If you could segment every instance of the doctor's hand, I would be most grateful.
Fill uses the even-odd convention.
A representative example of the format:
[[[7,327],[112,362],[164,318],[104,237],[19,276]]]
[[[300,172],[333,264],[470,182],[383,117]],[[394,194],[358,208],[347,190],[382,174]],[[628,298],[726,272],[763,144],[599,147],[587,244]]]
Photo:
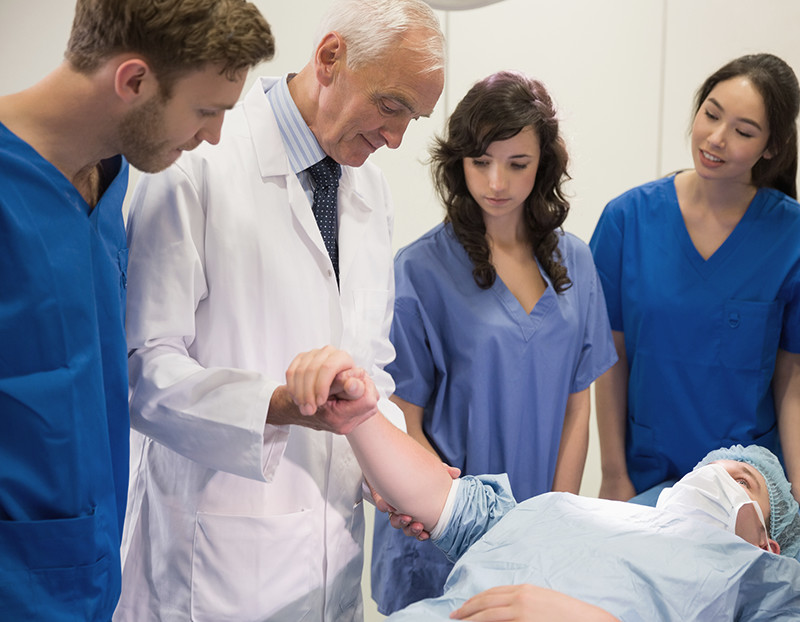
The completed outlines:
[[[383,513],[387,513],[392,527],[403,530],[406,535],[417,539],[423,541],[429,538],[429,533],[424,530],[424,526],[421,522],[414,521],[412,517],[408,515],[398,513],[396,509],[388,503],[370,483],[368,480],[365,480],[370,490],[376,509]]]
[[[300,354],[292,361],[286,373],[287,384],[275,391],[266,422],[275,425],[292,424],[345,435],[362,422],[377,413],[378,393],[371,379],[363,369],[357,368],[348,353],[329,346]],[[288,408],[287,400],[295,407]]]
[[[620,622],[617,618],[602,609],[571,597],[560,592],[528,584],[495,587],[480,593],[470,599],[450,615],[451,619],[492,622]]]
[[[422,541],[429,539],[430,533],[424,529],[424,525],[420,522],[414,520],[411,516],[397,512],[397,510],[385,501],[378,491],[367,480],[367,484],[371,492],[376,509],[384,513],[388,513],[389,520],[392,527],[403,531],[406,536]],[[441,463],[452,479],[457,479],[460,475],[460,469],[453,467],[443,462]]]

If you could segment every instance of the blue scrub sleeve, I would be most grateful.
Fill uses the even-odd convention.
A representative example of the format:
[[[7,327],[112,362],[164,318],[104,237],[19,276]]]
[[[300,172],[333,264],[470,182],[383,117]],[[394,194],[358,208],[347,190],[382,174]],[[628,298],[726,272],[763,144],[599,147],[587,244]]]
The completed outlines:
[[[493,526],[516,505],[507,474],[495,475],[467,476],[461,478],[460,484],[450,520],[441,536],[432,542],[452,561],[456,561]]]
[[[417,298],[397,296],[393,321],[390,333],[390,340],[395,347],[396,355],[394,361],[385,367],[396,384],[395,395],[413,404],[424,407],[428,402],[434,390],[435,366],[423,318],[419,311]]]
[[[623,331],[623,320],[621,290],[623,227],[621,209],[616,209],[614,203],[610,203],[605,209],[596,227],[589,244],[601,283],[609,318],[611,329],[615,331]]]
[[[571,383],[570,392],[575,393],[583,390],[589,387],[595,379],[601,375],[617,361],[617,356],[611,332],[605,299],[594,265],[590,260],[584,270],[591,273],[591,280],[583,342]]]
[[[784,310],[782,327],[779,347],[784,350],[793,353],[800,353],[800,266],[797,266],[787,281],[791,283],[786,292],[786,304]]]

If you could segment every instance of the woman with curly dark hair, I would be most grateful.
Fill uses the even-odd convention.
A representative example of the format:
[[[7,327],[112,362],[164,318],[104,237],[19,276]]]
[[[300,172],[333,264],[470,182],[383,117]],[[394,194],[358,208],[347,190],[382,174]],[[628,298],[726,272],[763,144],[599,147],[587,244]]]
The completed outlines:
[[[398,385],[393,399],[405,413],[409,434],[448,464],[461,468],[462,474],[507,473],[518,501],[551,490],[578,492],[587,452],[590,384],[616,361],[602,293],[588,246],[560,229],[570,208],[561,185],[567,180],[568,157],[553,103],[543,84],[519,73],[500,72],[475,84],[454,110],[443,138],[437,140],[432,150],[433,175],[447,214],[444,222],[398,253],[395,264],[397,293],[391,337],[398,357],[387,367]],[[378,519],[373,554],[373,596],[385,615],[421,598],[439,595],[451,565],[434,547],[421,545]]]

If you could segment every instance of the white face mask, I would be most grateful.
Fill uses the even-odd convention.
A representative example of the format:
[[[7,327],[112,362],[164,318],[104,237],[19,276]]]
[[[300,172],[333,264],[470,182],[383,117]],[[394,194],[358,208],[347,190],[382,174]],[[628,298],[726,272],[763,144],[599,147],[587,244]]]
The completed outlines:
[[[760,506],[748,496],[743,487],[732,478],[721,464],[709,464],[694,470],[685,476],[672,487],[664,489],[659,496],[656,507],[716,526],[735,534],[737,519],[740,509],[747,504],[752,504],[755,508],[765,534],[768,534]],[[769,537],[767,541],[769,547]]]

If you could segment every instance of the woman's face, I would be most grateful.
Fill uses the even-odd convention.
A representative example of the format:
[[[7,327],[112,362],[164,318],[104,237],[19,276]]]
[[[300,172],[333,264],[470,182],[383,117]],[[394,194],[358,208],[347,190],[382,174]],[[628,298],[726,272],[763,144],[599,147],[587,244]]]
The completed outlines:
[[[482,209],[484,220],[515,218],[521,218],[524,203],[533,189],[540,159],[540,149],[538,137],[532,127],[528,126],[513,137],[505,140],[492,142],[482,156],[462,159],[466,182],[470,194]]]
[[[702,103],[695,117],[692,128],[692,153],[696,172],[704,179],[736,181],[750,185],[752,168],[762,157],[770,159],[771,155],[766,149],[769,136],[768,120],[763,99],[758,91],[746,77],[739,76],[717,84]]]

